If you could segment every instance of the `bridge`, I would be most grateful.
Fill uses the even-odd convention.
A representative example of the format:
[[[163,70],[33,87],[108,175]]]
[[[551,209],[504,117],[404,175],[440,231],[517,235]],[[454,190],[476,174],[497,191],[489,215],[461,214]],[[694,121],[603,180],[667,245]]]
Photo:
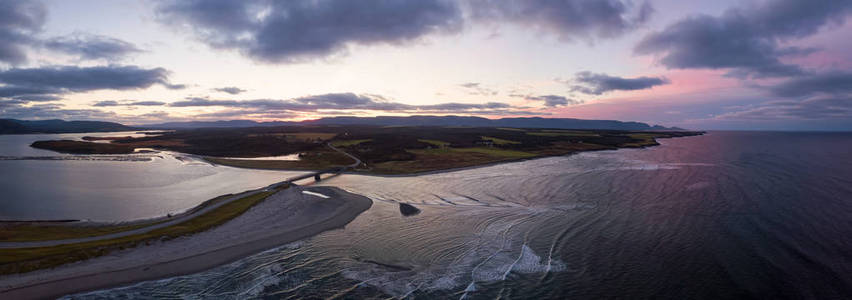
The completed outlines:
[[[206,213],[232,202],[263,191],[268,191],[285,185],[289,185],[294,181],[305,179],[312,177],[317,181],[321,180],[320,176],[323,174],[334,173],[339,173],[356,167],[361,164],[361,160],[351,155],[328,144],[330,148],[342,153],[356,161],[353,164],[335,167],[317,171],[298,176],[270,185],[265,188],[231,195],[221,201],[194,211],[173,218],[169,217],[167,221],[140,228],[101,235],[79,238],[75,238],[60,240],[31,241],[23,242],[0,242],[0,249],[43,247],[47,247],[75,243],[91,242],[101,240],[119,238],[137,234],[142,234],[150,232],[154,230],[178,224]]]
[[[295,181],[306,179],[313,177],[316,182],[321,181],[321,174],[337,174],[356,167],[362,163],[362,161],[356,157],[341,150],[333,146],[330,143],[326,145],[332,149],[345,155],[356,161],[350,165],[334,167],[322,170],[315,171],[305,174],[290,178],[286,180],[269,186],[268,188],[275,188],[285,184],[289,185],[290,184]]]

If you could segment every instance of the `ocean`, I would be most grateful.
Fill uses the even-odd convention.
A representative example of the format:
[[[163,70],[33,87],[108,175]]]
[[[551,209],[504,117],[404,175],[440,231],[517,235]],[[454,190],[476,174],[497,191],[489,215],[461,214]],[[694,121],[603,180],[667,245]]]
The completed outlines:
[[[660,140],[661,147],[580,153],[421,176],[399,177],[341,175],[320,183],[371,197],[375,205],[345,227],[276,248],[204,272],[106,290],[66,296],[70,299],[117,299],[167,297],[191,299],[367,298],[532,299],[558,298],[771,299],[852,299],[852,133],[712,132],[702,136]],[[398,213],[400,201],[421,208],[421,214],[406,217]]]

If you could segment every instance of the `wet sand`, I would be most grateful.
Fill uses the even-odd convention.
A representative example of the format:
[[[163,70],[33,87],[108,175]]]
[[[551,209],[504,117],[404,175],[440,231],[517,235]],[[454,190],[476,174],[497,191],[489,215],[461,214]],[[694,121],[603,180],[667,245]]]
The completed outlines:
[[[335,187],[308,187],[294,186],[271,196],[242,215],[216,228],[194,235],[117,252],[106,256],[66,265],[56,268],[0,277],[0,299],[31,299],[54,298],[68,294],[113,287],[144,281],[195,273],[237,260],[249,255],[312,236],[327,230],[343,227],[372,206],[372,201],[364,196],[348,193]],[[301,192],[309,191],[327,196],[326,198]]]

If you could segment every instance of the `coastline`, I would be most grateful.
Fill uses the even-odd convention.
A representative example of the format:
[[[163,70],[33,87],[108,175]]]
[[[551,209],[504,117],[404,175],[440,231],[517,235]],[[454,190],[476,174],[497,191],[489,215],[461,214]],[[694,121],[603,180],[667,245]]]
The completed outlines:
[[[600,149],[576,151],[571,153],[552,155],[544,155],[532,157],[510,159],[469,166],[440,169],[418,172],[395,174],[391,174],[375,173],[367,171],[346,171],[339,174],[369,176],[373,177],[396,178],[413,177],[420,176],[453,172],[481,168],[510,163],[556,157],[565,157],[587,152],[612,151],[616,151],[630,149],[646,149],[662,145],[655,139],[658,144],[636,147],[627,147],[608,149]],[[219,166],[257,170],[298,171],[318,171],[316,170],[284,169],[244,167],[240,167],[223,164],[217,164],[204,159],[205,162],[215,166]],[[656,139],[666,139],[685,138],[706,135],[707,131],[699,135],[661,138]]]
[[[366,197],[350,193],[334,187],[314,187],[306,188],[296,186],[282,190],[242,215],[218,227],[190,236],[126,250],[107,256],[61,266],[56,268],[6,276],[0,279],[0,298],[19,299],[32,299],[53,298],[65,295],[120,286],[137,282],[171,277],[195,273],[238,260],[247,256],[315,235],[325,231],[343,227],[372,206],[372,201]],[[302,194],[303,189],[332,196],[327,199]]]

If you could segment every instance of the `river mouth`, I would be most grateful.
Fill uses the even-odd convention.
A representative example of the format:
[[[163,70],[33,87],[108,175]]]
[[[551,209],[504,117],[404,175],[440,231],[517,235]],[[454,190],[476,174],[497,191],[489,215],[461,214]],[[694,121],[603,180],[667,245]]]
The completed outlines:
[[[533,299],[552,298],[668,298],[712,299],[753,297],[788,298],[844,298],[852,293],[852,280],[845,273],[852,265],[843,255],[852,243],[851,228],[835,226],[849,218],[850,204],[842,200],[852,185],[852,165],[834,159],[852,146],[852,136],[762,133],[711,133],[705,136],[661,141],[663,145],[655,148],[582,153],[574,156],[545,158],[446,173],[404,177],[385,177],[347,174],[320,183],[370,197],[375,205],[341,230],[331,231],[198,274],[74,296],[83,299],[139,297],[296,298],[304,297],[385,299],[391,297],[478,299],[511,298]],[[422,211],[415,216],[402,216],[398,203],[409,203]],[[792,142],[811,145],[794,149],[782,146]]]
[[[567,157],[553,157],[439,174],[403,177],[385,177],[349,174],[320,182],[371,198],[375,205],[343,228],[271,250],[206,272],[70,297],[100,299],[136,297],[297,298],[463,298],[478,299],[511,298],[533,299],[552,298],[679,298],[706,299],[755,297],[786,298],[844,298],[852,293],[852,281],[844,272],[852,267],[844,255],[852,244],[852,229],[836,225],[848,220],[849,202],[842,199],[852,192],[852,164],[835,160],[852,145],[852,135],[814,136],[810,134],[748,133],[711,133],[705,136],[666,140],[656,148],[583,153]],[[411,204],[422,211],[417,215],[403,216],[398,209],[401,202]],[[781,147],[792,142],[811,147]]]

